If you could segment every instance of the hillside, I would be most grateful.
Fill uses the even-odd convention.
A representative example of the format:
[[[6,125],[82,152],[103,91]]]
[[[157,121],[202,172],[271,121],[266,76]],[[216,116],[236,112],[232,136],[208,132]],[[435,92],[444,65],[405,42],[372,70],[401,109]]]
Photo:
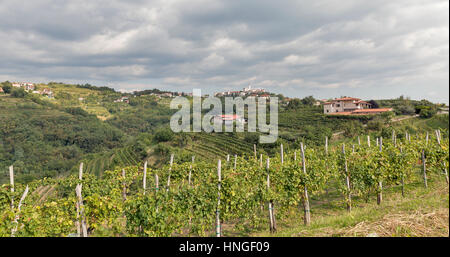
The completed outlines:
[[[329,145],[326,152],[323,145],[284,151],[269,158],[265,154],[262,161],[249,156],[240,156],[235,160],[212,163],[199,161],[182,161],[156,169],[139,166],[130,166],[106,171],[102,178],[88,173],[73,174],[64,178],[36,180],[28,184],[15,183],[15,192],[11,192],[9,183],[0,187],[0,236],[48,236],[52,237],[81,236],[213,236],[398,236],[448,236],[449,223],[448,172],[448,153],[449,148],[448,131],[438,131],[436,136],[431,135],[428,139],[423,132],[409,138],[386,138],[381,145],[363,143],[353,148],[349,145]],[[23,192],[28,192],[20,212],[10,208],[11,199],[16,204]],[[82,183],[82,192],[76,197],[75,186]],[[84,207],[84,212],[75,207],[81,203]],[[347,138],[348,142],[356,143],[356,138]],[[12,221],[15,213],[19,215],[16,223]],[[80,228],[81,223],[87,227],[84,233]],[[260,161],[268,162],[266,167]]]
[[[148,159],[149,166],[157,168],[168,162],[171,153],[175,153],[176,161],[188,161],[195,155],[197,160],[210,162],[228,155],[253,155],[253,145],[257,144],[258,154],[274,155],[279,152],[280,144],[287,150],[299,147],[301,141],[308,145],[322,145],[325,137],[330,138],[330,144],[339,143],[347,138],[370,133],[374,137],[382,135],[389,137],[392,126],[410,133],[416,133],[439,128],[448,129],[448,114],[414,118],[390,124],[389,117],[380,116],[332,117],[323,114],[322,107],[299,103],[295,106],[280,105],[279,120],[279,139],[275,144],[258,145],[258,133],[172,133],[168,127],[170,117],[176,111],[168,109],[171,98],[158,96],[151,93],[164,93],[158,90],[149,90],[128,94],[117,92],[110,88],[87,85],[73,85],[61,83],[36,84],[36,90],[51,89],[54,97],[31,94],[16,97],[6,94],[0,94],[0,183],[7,182],[7,167],[14,164],[18,181],[28,181],[44,177],[54,177],[76,172],[77,164],[83,160],[87,172],[101,176],[105,170],[139,164]],[[431,103],[405,99],[381,100],[379,105],[393,107],[399,117],[410,117],[407,111],[417,111],[417,106],[429,106],[434,108]],[[117,102],[120,97],[127,97],[129,102]],[[344,132],[340,137],[332,137],[338,131]],[[308,97],[305,102],[314,102]]]

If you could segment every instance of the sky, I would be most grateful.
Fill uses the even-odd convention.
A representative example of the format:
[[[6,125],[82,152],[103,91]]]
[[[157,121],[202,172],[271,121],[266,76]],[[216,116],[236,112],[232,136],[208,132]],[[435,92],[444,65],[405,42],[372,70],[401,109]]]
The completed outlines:
[[[227,90],[239,90],[249,85],[291,97],[313,96],[320,99],[347,96],[369,99],[397,98],[401,95],[420,100],[449,103],[449,1],[431,0],[402,0],[284,1],[263,0],[247,1],[236,0],[218,1],[193,0],[135,1],[36,0],[30,1],[0,0],[0,81],[25,81],[46,83],[51,81],[106,86],[125,91],[130,91],[157,88],[166,90],[190,92],[197,87],[207,94]]]

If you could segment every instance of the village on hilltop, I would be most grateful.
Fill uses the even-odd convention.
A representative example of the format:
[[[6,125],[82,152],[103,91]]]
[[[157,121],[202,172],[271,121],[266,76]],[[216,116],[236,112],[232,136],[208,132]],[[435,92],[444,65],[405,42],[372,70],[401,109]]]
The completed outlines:
[[[17,88],[22,88],[26,91],[30,93],[48,96],[49,98],[53,98],[54,95],[53,94],[52,90],[48,88],[44,88],[42,91],[38,90],[36,90],[35,84],[30,82],[12,82],[11,85],[12,87]],[[0,93],[4,91],[2,90],[4,89],[0,88],[1,89]]]
[[[317,106],[323,106],[323,113],[327,115],[364,115],[377,114],[392,111],[392,108],[377,108],[370,102],[362,100],[358,98],[345,96],[340,98],[316,100],[312,105]],[[227,96],[234,97],[256,97],[270,99],[272,94],[262,88],[254,88],[250,85],[249,85],[241,90],[235,91],[229,91],[217,92],[213,95],[216,97],[223,97]],[[47,96],[52,99],[54,95],[50,88],[45,88],[41,90],[36,90],[35,84],[30,82],[12,82],[10,86],[17,88],[21,88],[31,93]],[[148,95],[154,96],[160,99],[163,98],[172,98],[178,96],[192,96],[192,93],[176,92],[165,92],[157,90],[149,90]],[[224,122],[235,121],[244,122],[243,118],[235,116],[230,116],[216,117]],[[113,101],[117,103],[130,103],[130,97],[125,95]],[[294,98],[284,97],[284,99],[280,102],[285,106],[289,105]],[[4,93],[4,91],[0,86],[0,93]],[[80,102],[85,99],[83,98],[79,97]],[[134,92],[134,98],[138,95]],[[207,97],[210,95],[203,95],[203,97]]]

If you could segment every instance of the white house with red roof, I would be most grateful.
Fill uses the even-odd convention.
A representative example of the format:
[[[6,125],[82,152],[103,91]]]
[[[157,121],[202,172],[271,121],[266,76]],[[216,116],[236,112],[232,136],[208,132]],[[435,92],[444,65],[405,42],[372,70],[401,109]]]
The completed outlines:
[[[392,111],[392,108],[372,108],[373,106],[368,102],[362,100],[358,98],[348,97],[344,97],[340,98],[337,98],[333,100],[323,103],[324,107],[324,113],[331,115],[361,115],[380,114],[380,113]]]
[[[337,98],[333,100],[324,103],[324,112],[325,114],[329,114],[343,112],[351,112],[356,110],[367,109],[372,107],[373,106],[369,103],[358,98],[348,97],[344,97],[340,98]]]
[[[215,115],[214,118],[214,123],[219,123],[227,125],[233,124],[234,122],[238,123],[245,124],[245,119],[239,115],[232,114],[234,115]]]

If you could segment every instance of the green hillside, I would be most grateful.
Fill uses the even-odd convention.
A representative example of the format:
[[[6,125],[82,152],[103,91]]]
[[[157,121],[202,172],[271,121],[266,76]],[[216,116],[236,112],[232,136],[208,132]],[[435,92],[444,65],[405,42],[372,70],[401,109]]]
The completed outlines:
[[[310,145],[322,145],[325,137],[330,138],[330,144],[344,141],[348,138],[366,134],[389,137],[393,127],[414,133],[440,128],[448,129],[448,114],[435,114],[439,107],[427,101],[414,101],[403,98],[379,101],[380,107],[393,107],[397,116],[410,118],[397,122],[390,122],[391,116],[324,116],[321,106],[314,106],[311,96],[288,106],[285,101],[280,101],[279,120],[279,140],[273,144],[258,144],[259,133],[172,133],[168,126],[172,114],[176,111],[169,108],[171,98],[155,96],[151,94],[163,92],[155,89],[138,92],[133,94],[117,92],[107,87],[97,87],[89,85],[74,85],[54,82],[46,84],[36,84],[36,90],[51,89],[54,98],[31,93],[11,94],[0,94],[0,183],[6,182],[8,166],[14,165],[18,181],[24,182],[44,177],[55,177],[76,171],[78,163],[84,161],[87,172],[100,176],[107,170],[138,164],[147,159],[150,166],[158,168],[167,163],[171,153],[175,153],[176,161],[188,161],[194,156],[199,160],[210,162],[228,155],[253,155],[253,144],[257,145],[258,154],[274,155],[279,152],[280,144],[287,150],[299,147],[300,142]],[[129,103],[115,101],[121,97],[128,97]],[[431,118],[424,116],[421,112],[431,113]],[[411,118],[415,113],[420,113],[421,117]]]

